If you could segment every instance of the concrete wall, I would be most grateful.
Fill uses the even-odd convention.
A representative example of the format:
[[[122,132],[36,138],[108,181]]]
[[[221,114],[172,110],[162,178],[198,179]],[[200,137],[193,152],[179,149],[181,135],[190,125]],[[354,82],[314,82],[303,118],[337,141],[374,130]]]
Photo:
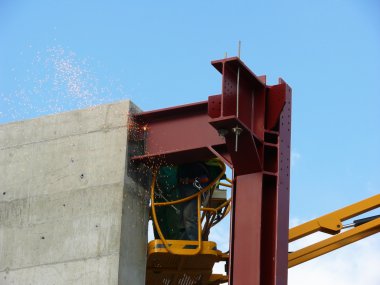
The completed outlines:
[[[128,176],[128,131],[127,127],[128,115],[136,107],[128,101],[118,103],[8,124],[0,126],[0,284],[42,284],[46,285],[97,284],[145,284],[145,270],[147,223],[147,191]]]

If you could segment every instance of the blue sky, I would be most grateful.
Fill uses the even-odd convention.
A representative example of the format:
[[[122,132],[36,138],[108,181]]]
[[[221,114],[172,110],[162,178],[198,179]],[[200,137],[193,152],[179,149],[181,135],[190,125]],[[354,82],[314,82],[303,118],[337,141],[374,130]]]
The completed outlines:
[[[209,95],[218,94],[221,88],[220,75],[210,64],[211,60],[222,58],[226,52],[230,55],[236,55],[237,41],[242,40],[242,60],[258,75],[267,74],[269,84],[275,84],[278,77],[283,77],[293,88],[291,199],[291,219],[305,221],[372,195],[379,193],[380,155],[380,92],[378,87],[380,75],[380,4],[377,0],[356,1],[352,0],[290,1],[96,1],[22,1],[0,0],[0,124],[122,99],[131,99],[144,110],[148,110],[205,100]]]

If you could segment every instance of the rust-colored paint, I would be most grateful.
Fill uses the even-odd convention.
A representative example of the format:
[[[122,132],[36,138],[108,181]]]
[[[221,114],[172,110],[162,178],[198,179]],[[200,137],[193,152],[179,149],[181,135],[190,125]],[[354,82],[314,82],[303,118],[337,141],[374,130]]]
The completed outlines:
[[[222,157],[234,171],[233,203],[231,220],[230,253],[230,284],[239,285],[247,284],[258,285],[287,285],[288,232],[289,210],[290,125],[291,117],[291,88],[282,80],[275,86],[266,86],[265,76],[257,77],[240,59],[235,57],[211,62],[222,75],[222,94],[210,96],[208,101],[142,113],[134,117],[137,123],[146,128],[145,141],[145,154],[131,158],[134,162],[155,163],[180,163],[207,159],[216,156]],[[236,127],[241,129],[236,152]]]

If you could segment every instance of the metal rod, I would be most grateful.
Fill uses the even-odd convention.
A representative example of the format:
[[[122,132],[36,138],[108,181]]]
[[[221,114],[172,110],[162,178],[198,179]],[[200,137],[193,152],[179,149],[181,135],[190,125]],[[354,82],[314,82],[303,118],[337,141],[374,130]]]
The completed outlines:
[[[354,227],[356,225],[354,223],[350,223],[350,224],[343,225],[342,228],[343,229]]]
[[[238,150],[238,136],[239,136],[237,132],[236,131],[235,138],[235,152],[239,151]]]
[[[237,76],[237,89],[236,104],[236,116],[238,119],[239,115],[239,91],[240,87],[239,89],[240,81],[240,67],[238,67]]]
[[[356,220],[349,224],[343,225],[342,229],[344,229],[352,227],[356,227],[371,221],[375,219],[380,218],[380,215],[374,215],[376,216],[372,216]]]
[[[162,198],[165,202],[169,202],[169,200],[164,196],[163,192],[158,186],[158,185],[156,185],[157,187],[156,188],[159,192],[155,194],[159,194],[157,195]],[[173,205],[169,205],[175,210],[176,214],[180,214],[180,210],[176,207]]]
[[[235,152],[239,151],[238,150],[238,138],[241,133],[243,129],[241,128],[237,125],[236,126],[236,127],[232,129],[235,134]]]
[[[238,119],[239,115],[239,104],[240,80],[240,67],[238,67],[237,74],[237,83],[236,105],[236,116]],[[235,152],[237,152],[238,148],[238,136],[240,135],[241,131],[241,130],[237,125],[233,130],[235,133]],[[239,39],[238,50],[238,57],[240,58],[241,41]]]

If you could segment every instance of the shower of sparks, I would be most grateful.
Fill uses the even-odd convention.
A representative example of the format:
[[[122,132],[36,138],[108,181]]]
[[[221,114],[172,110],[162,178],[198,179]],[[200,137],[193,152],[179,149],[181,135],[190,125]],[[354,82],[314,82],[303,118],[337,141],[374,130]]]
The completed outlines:
[[[86,108],[118,99],[125,98],[122,89],[113,78],[105,83],[100,81],[92,71],[89,64],[89,60],[79,58],[75,53],[60,46],[47,48],[44,52],[38,51],[33,60],[24,71],[13,77],[13,89],[9,91],[0,90],[0,123],[31,118],[44,115],[57,113],[70,110]],[[17,66],[8,71],[12,74],[16,74]]]

